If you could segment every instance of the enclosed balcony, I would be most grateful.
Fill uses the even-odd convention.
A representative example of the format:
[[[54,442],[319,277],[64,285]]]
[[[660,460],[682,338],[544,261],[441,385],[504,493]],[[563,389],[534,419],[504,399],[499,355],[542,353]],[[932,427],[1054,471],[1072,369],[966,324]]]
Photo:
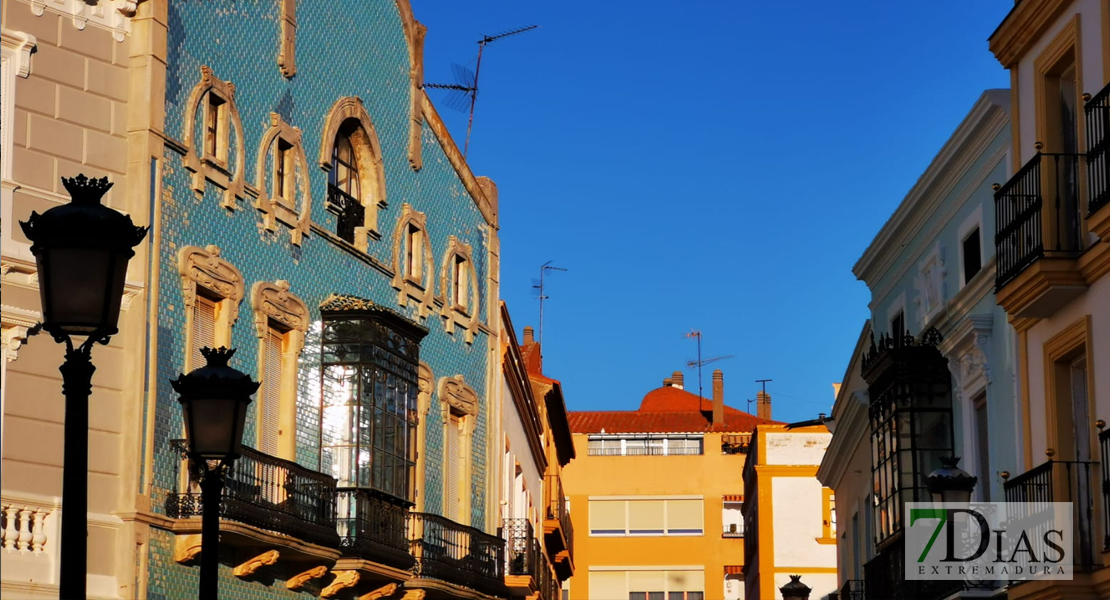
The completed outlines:
[[[415,563],[412,569],[414,580],[406,583],[406,587],[426,589],[429,598],[435,598],[448,591],[441,587],[423,580],[434,580],[468,588],[490,596],[504,597],[508,595],[505,585],[505,540],[438,515],[412,512],[409,516],[409,526],[412,533],[412,552]],[[448,593],[444,597],[457,597]]]
[[[1083,248],[1081,214],[1081,167],[1083,154],[1038,153],[1004,185],[997,187],[995,195],[996,213],[996,251],[997,261],[996,290],[998,301],[1012,318],[1041,318],[1049,316],[1084,290],[1087,286],[1075,260]]]
[[[546,510],[544,524],[545,541],[547,549],[554,562],[557,575],[562,579],[567,579],[573,575],[573,528],[561,482],[561,478],[556,474],[549,473],[545,477]]]
[[[230,546],[247,549],[281,547],[283,559],[302,560],[337,557],[340,541],[336,528],[336,480],[329,476],[243,445],[241,455],[228,473],[221,504],[221,538]],[[168,516],[179,520],[173,528],[176,533],[187,534],[200,533],[201,495],[194,475],[188,468],[184,440],[173,440],[170,445],[182,455],[178,480],[179,488],[166,496],[165,511]]]
[[[1104,241],[1110,241],[1110,82],[1100,92],[1086,100],[1084,108],[1088,149],[1086,159],[1088,187],[1088,228]]]

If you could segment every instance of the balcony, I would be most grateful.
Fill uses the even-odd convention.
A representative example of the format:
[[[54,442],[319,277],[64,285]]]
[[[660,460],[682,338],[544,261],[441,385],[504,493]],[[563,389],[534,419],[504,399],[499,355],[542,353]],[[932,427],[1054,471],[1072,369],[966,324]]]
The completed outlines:
[[[336,480],[332,477],[245,446],[227,476],[221,507],[221,530],[230,545],[252,547],[277,545],[287,549],[282,555],[295,559],[303,554],[316,557],[334,556],[340,542],[336,529]],[[176,533],[199,533],[202,499],[191,472],[186,483],[184,476],[177,479],[184,489],[169,493],[165,501],[165,513],[172,518],[185,520],[174,525]],[[185,440],[173,440],[170,446],[183,455],[182,466],[187,462]],[[307,548],[299,542],[306,542],[317,548]]]
[[[864,580],[846,580],[839,592],[839,600],[866,600],[865,585]]]
[[[340,548],[345,558],[358,559],[402,570],[410,570],[415,561],[410,552],[409,520],[407,507],[377,495],[373,491],[364,489],[339,489],[337,503],[338,511],[337,524],[340,537]]]
[[[555,593],[557,582],[553,574],[552,567],[538,540],[535,538],[531,522],[524,517],[504,520],[502,533],[507,542],[507,562],[506,583],[512,596],[535,598],[534,594],[538,592],[543,600],[557,600]]]
[[[353,244],[356,240],[356,228],[365,226],[365,208],[359,200],[335,186],[329,184],[326,206],[327,210],[336,215],[336,235],[343,240]]]
[[[1106,242],[1110,242],[1110,82],[1100,92],[1086,101],[1084,107],[1088,148],[1086,156],[1088,188],[1088,228]]]
[[[1080,169],[1082,154],[1038,153],[1004,185],[997,188],[995,195],[996,213],[996,251],[997,261],[996,290],[998,301],[1012,318],[1041,318],[1049,316],[1084,290],[1087,286],[1075,260],[1082,249]]]
[[[415,561],[412,571],[415,580],[432,579],[469,588],[488,595],[500,597],[507,596],[504,578],[505,570],[505,540],[485,533],[477,529],[459,524],[442,516],[414,512],[409,514],[409,526],[412,533],[412,553]],[[419,582],[415,585],[410,581],[406,587],[432,587]]]
[[[560,579],[569,579],[573,574],[573,527],[559,475],[555,474],[546,474],[545,479],[545,494],[547,498],[544,524],[545,542],[548,551],[552,556],[557,574]]]
[[[1097,462],[1081,461],[1050,460],[1024,473],[1005,481],[1004,488],[1006,502],[1022,502],[1034,512],[1041,503],[1062,502],[1072,503],[1074,508],[1075,546],[1074,552],[1076,571],[1089,570],[1096,564],[1094,548],[1096,543],[1094,531],[1094,492],[1099,474]],[[1106,443],[1100,434],[1100,441],[1106,449]]]
[[[842,598],[863,598],[867,600],[889,600],[894,598],[906,600],[940,600],[949,597],[965,588],[965,582],[957,580],[907,580],[905,574],[905,556],[904,539],[900,536],[887,545],[878,554],[864,565],[864,573],[866,588],[861,583],[855,596],[850,595]]]

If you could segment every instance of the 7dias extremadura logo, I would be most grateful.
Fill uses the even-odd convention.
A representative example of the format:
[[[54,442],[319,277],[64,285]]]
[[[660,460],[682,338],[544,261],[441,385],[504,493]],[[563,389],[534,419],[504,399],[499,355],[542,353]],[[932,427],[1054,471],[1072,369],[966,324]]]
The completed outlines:
[[[906,533],[906,578],[910,580],[969,580],[973,581],[1041,579],[1072,579],[1075,553],[1072,504],[1043,502],[955,503],[921,503],[912,502],[905,504],[909,518]]]

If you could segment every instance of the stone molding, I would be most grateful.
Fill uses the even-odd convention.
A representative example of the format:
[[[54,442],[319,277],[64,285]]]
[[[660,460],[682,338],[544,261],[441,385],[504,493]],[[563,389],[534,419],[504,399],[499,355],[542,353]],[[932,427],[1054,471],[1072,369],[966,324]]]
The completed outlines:
[[[387,208],[385,173],[381,145],[372,121],[359,97],[349,96],[338,99],[328,112],[322,132],[319,159],[319,166],[326,172],[330,172],[332,167],[332,153],[336,137],[343,123],[351,119],[357,120],[365,140],[351,139],[356,156],[363,196],[360,200],[365,208],[364,225],[355,230],[355,247],[363,251],[368,250],[369,238],[380,239],[381,235],[377,228],[379,210]],[[371,187],[373,191],[368,191],[366,187]]]
[[[285,326],[302,333],[307,332],[309,321],[309,310],[306,304],[297,296],[289,292],[290,286],[289,282],[284,280],[278,280],[274,282],[256,282],[252,287],[251,298],[257,337],[264,338],[268,325],[268,320],[272,319]]]
[[[296,591],[301,589],[311,580],[324,577],[328,572],[328,567],[320,565],[291,577],[287,580],[286,585],[287,589]]]
[[[131,17],[135,16],[138,5],[144,0],[30,0],[31,13],[40,17],[49,12],[72,18],[73,26],[79,30],[84,30],[88,24],[110,31],[115,41],[121,42],[132,32]]]
[[[346,571],[337,571],[333,572],[336,577],[330,584],[321,590],[320,595],[321,598],[330,598],[339,594],[343,590],[354,586],[360,581],[360,575],[358,571],[348,570]]]
[[[946,358],[956,384],[955,388],[958,394],[966,401],[982,392],[991,383],[990,358],[990,349],[993,325],[993,316],[989,314],[970,315],[955,328],[938,348]]]
[[[479,283],[476,273],[471,246],[458,240],[453,234],[448,241],[448,246],[441,266],[440,285],[442,303],[441,316],[446,319],[445,328],[448,333],[454,333],[456,326],[464,329],[466,343],[472,343],[478,333],[480,305]],[[463,307],[454,303],[452,297],[455,283],[454,278],[454,263],[456,257],[464,257],[469,280],[467,290],[469,306]]]
[[[285,122],[278,113],[270,113],[270,127],[263,136],[258,151],[255,180],[259,193],[254,205],[263,215],[263,221],[267,230],[273,231],[279,221],[291,227],[291,242],[295,245],[301,245],[304,235],[310,231],[310,216],[312,204],[311,187],[308,177],[308,164],[302,141],[302,133],[300,129]],[[278,140],[282,140],[292,146],[295,160],[293,180],[293,198],[282,198],[272,197],[270,192],[276,182],[271,180],[270,187],[266,185],[268,169],[273,169],[273,153],[277,151]]]
[[[219,298],[220,308],[215,334],[215,346],[230,346],[231,328],[238,316],[239,304],[245,295],[245,285],[242,275],[238,269],[220,256],[221,249],[214,245],[208,245],[204,249],[194,246],[184,246],[179,252],[179,270],[182,280],[182,291],[186,314],[185,348],[193,348],[193,324],[197,292],[197,286],[202,287]],[[186,352],[184,369],[187,373],[193,369],[191,352]]]
[[[404,203],[394,232],[393,255],[393,275],[392,285],[398,292],[398,305],[407,307],[410,299],[417,303],[419,317],[426,317],[432,312],[434,300],[434,265],[433,252],[428,232],[426,215],[413,209],[410,204]],[[422,244],[420,251],[421,273],[415,278],[406,273],[402,246],[407,242],[407,230],[410,225],[415,225],[422,233]]]
[[[252,558],[241,564],[234,567],[233,572],[234,577],[245,578],[252,576],[262,567],[275,565],[278,561],[281,553],[277,550],[269,550],[261,554]]]
[[[444,377],[439,380],[438,393],[445,415],[452,409],[466,417],[477,416],[479,409],[479,400],[477,392],[466,383],[462,375],[456,375],[452,377]]]
[[[296,47],[296,0],[281,0],[281,45],[278,56],[277,62],[283,76],[291,79],[296,73],[295,51]]]
[[[187,149],[184,162],[187,169],[193,173],[192,188],[202,198],[205,191],[205,181],[210,181],[224,191],[220,206],[230,209],[238,209],[238,200],[245,197],[244,165],[245,161],[244,131],[235,100],[236,88],[234,84],[217,78],[210,67],[201,65],[201,81],[193,89],[186,104],[183,142]],[[227,106],[227,143],[228,160],[205,154],[203,132],[199,140],[196,134],[196,115],[199,110],[207,110],[204,102],[208,94],[216,94]],[[229,164],[234,157],[234,165]]]

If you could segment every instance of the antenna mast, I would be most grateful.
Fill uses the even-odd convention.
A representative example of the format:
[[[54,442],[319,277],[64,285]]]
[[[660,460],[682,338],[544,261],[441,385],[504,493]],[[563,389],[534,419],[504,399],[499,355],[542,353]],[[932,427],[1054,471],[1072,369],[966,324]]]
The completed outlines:
[[[697,367],[698,371],[698,383],[699,399],[703,398],[702,375],[702,367],[707,364],[710,364],[717,361],[733,357],[735,355],[725,355],[702,360],[701,348],[702,334],[698,329],[691,329],[691,333],[685,334],[685,338],[696,338],[697,342],[697,360],[687,362],[687,367]]]
[[[550,297],[545,294],[545,275],[547,271],[555,271],[566,272],[568,269],[552,266],[550,264],[554,261],[549,260],[541,266],[539,284],[532,286],[540,291],[538,295],[539,303],[539,322],[538,341],[542,346],[543,336],[544,306],[544,301]]]

